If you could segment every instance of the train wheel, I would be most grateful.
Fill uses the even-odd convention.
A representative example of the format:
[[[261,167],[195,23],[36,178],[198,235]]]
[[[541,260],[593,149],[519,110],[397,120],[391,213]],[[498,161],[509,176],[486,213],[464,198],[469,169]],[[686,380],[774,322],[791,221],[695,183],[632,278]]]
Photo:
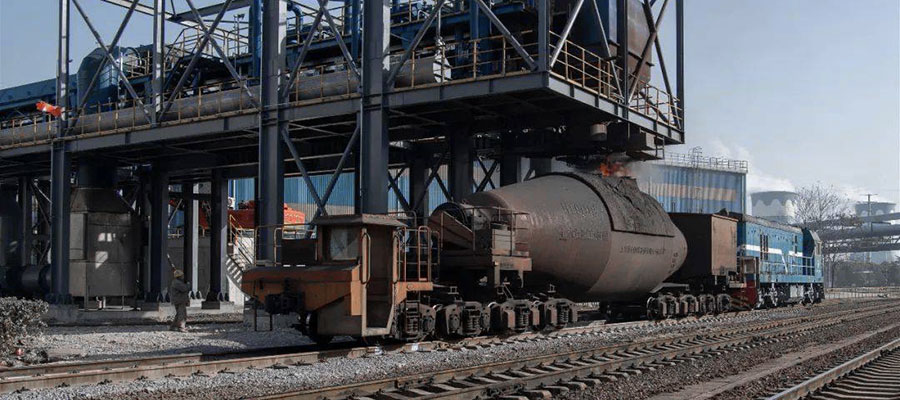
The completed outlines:
[[[319,345],[326,345],[330,343],[333,339],[334,335],[323,335],[318,333],[318,314],[314,312],[307,314],[305,324],[306,326],[304,334],[312,340]]]

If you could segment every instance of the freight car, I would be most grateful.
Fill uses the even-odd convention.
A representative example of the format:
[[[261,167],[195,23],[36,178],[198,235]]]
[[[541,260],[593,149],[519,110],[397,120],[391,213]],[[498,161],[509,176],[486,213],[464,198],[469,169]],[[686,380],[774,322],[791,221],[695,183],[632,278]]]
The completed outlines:
[[[577,320],[576,302],[598,302],[608,313],[635,309],[654,318],[725,311],[749,296],[770,296],[771,289],[754,284],[768,271],[765,256],[754,270],[751,254],[738,257],[739,220],[725,216],[670,217],[653,198],[639,191],[633,179],[604,177],[575,172],[550,174],[439,206],[425,223],[414,227],[394,217],[376,215],[330,216],[316,219],[316,238],[283,239],[280,248],[282,265],[254,268],[244,273],[242,288],[270,313],[296,313],[301,317],[297,328],[319,342],[328,342],[332,336],[381,337],[413,341],[430,336],[458,337],[562,327]]]
[[[821,242],[814,231],[736,213],[710,214],[673,213],[669,215],[688,240],[688,252],[684,265],[655,290],[647,302],[648,317],[657,318],[736,309],[770,308],[790,304],[819,302],[824,299]]]

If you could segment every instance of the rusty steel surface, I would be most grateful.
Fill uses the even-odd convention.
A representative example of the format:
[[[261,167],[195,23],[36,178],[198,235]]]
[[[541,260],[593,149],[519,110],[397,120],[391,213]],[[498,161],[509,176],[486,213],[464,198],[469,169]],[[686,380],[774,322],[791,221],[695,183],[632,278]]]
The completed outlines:
[[[689,252],[683,266],[671,278],[683,279],[702,278],[712,275],[725,276],[730,272],[737,273],[737,223],[735,219],[715,214],[702,214],[674,213],[669,215],[672,220],[685,236],[689,244]]]
[[[469,196],[462,202],[478,206],[490,206],[524,212],[528,215],[519,215],[516,224],[522,228],[519,240],[526,241],[533,261],[532,272],[537,279],[545,277],[558,282],[557,289],[563,294],[573,299],[610,300],[621,301],[638,299],[644,296],[681,266],[687,252],[685,239],[656,200],[640,192],[633,180],[620,178],[603,178],[596,175],[577,173],[557,173]]]

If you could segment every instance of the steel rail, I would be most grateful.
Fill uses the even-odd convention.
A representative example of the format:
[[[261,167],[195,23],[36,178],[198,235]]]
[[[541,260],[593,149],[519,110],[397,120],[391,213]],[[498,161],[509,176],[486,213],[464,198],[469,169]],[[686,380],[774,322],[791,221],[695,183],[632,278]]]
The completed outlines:
[[[671,360],[703,353],[748,346],[752,347],[784,337],[806,334],[850,321],[900,311],[899,306],[864,312],[856,310],[767,322],[705,334],[690,334],[672,338],[665,338],[543,355],[441,371],[356,383],[333,387],[294,391],[256,398],[265,400],[286,399],[313,399],[364,398],[371,395],[395,399],[453,399],[492,398],[502,394],[513,394],[548,385],[557,387],[559,381],[572,380],[583,382],[596,374],[623,369],[639,369],[655,363],[671,364]]]
[[[186,376],[194,374],[214,374],[246,368],[264,368],[276,365],[290,365],[309,364],[332,358],[356,358],[373,354],[468,348],[520,341],[551,340],[562,337],[594,334],[602,332],[620,332],[639,329],[650,326],[692,326],[727,320],[738,320],[753,313],[735,313],[710,317],[669,320],[658,322],[646,321],[606,324],[598,321],[585,325],[569,327],[549,332],[529,332],[507,336],[490,336],[460,339],[453,341],[436,341],[378,346],[354,346],[355,342],[338,343],[324,350],[314,345],[277,347],[208,354],[195,353],[114,360],[105,360],[74,363],[59,363],[0,369],[0,394],[24,389],[28,390],[57,387],[63,385],[80,385],[139,379],[157,379],[169,376]],[[814,319],[842,318],[849,315],[877,312],[886,308],[882,301],[871,301],[880,304],[845,310],[839,310],[816,316],[799,316],[743,326],[726,331],[734,333],[757,331],[753,326],[788,326]],[[638,349],[648,342],[637,342],[612,347],[628,350]],[[680,338],[668,338],[650,342],[659,343],[673,343]],[[704,335],[689,334],[681,337],[689,339]],[[890,307],[900,309],[900,303]]]
[[[835,394],[839,398],[895,398],[900,397],[900,352],[895,351],[900,347],[900,339],[896,339],[880,347],[806,380],[769,398],[771,400],[790,400],[801,399],[811,395],[820,396],[827,398],[829,394]],[[822,393],[816,392],[822,389]]]
[[[320,346],[314,345],[277,347],[243,350],[219,353],[192,353],[111,360],[101,360],[70,363],[66,362],[51,363],[9,368],[0,368],[0,393],[6,392],[8,388],[4,386],[7,380],[11,381],[57,374],[73,374],[88,371],[98,371],[122,368],[133,368],[198,363],[211,360],[221,360],[250,357],[264,353],[276,355],[287,353],[315,354],[320,359],[344,356],[348,354],[366,354],[377,351],[383,352],[424,350],[442,348],[452,349],[482,345],[491,345],[510,341],[533,340],[541,338],[547,339],[584,334],[600,331],[619,332],[637,329],[654,324],[665,326],[688,326],[739,318],[748,314],[732,313],[732,314],[695,318],[686,318],[659,322],[641,321],[606,324],[599,320],[588,324],[568,327],[556,331],[546,332],[529,332],[506,336],[489,336],[459,339],[454,341],[439,341],[392,345],[383,347],[379,350],[372,347],[354,347],[348,349],[345,345],[353,342],[337,343],[322,351]],[[22,385],[15,390],[30,387]]]

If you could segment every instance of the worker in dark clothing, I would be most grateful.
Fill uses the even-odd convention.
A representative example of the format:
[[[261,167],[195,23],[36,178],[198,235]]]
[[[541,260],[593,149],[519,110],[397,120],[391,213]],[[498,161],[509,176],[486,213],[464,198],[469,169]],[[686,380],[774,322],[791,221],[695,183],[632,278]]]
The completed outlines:
[[[169,292],[170,299],[176,310],[176,314],[170,327],[170,330],[183,332],[187,332],[186,325],[187,314],[186,309],[190,302],[189,295],[190,287],[184,281],[184,275],[181,270],[173,269],[173,273],[174,277],[170,283]]]

